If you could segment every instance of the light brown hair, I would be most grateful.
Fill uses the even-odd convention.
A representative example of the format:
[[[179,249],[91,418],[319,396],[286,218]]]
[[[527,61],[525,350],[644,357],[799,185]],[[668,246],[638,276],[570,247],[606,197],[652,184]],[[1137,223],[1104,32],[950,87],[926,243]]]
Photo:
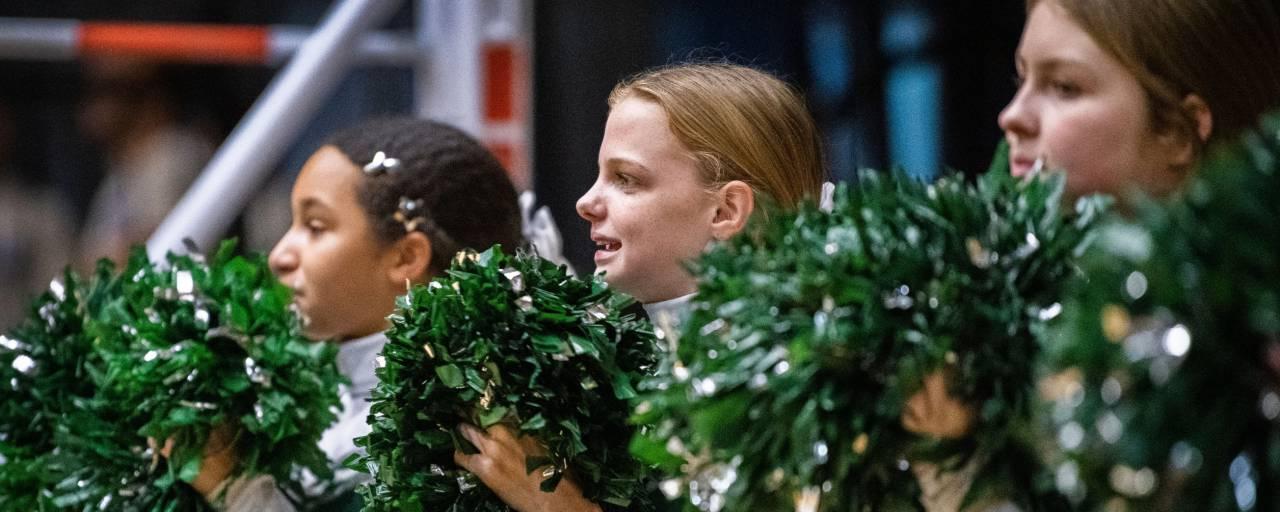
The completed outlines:
[[[693,153],[705,183],[714,187],[736,179],[745,182],[758,194],[764,194],[783,207],[792,207],[800,200],[818,198],[825,175],[821,145],[815,123],[799,93],[785,82],[767,73],[745,66],[720,63],[687,63],[667,66],[643,72],[619,83],[610,94],[608,101],[611,108],[626,98],[636,97],[657,103],[667,114],[671,131],[681,143]]]
[[[1159,133],[1177,133],[1197,142],[1197,152],[1203,148],[1196,136],[1196,120],[1181,104],[1189,94],[1195,94],[1205,101],[1212,116],[1212,132],[1207,142],[1233,138],[1243,130],[1255,125],[1260,115],[1280,106],[1280,10],[1274,0],[1027,0],[1026,5],[1028,14],[1038,4],[1048,1],[1061,8],[1105,51],[1117,58],[1136,78],[1146,92],[1153,126]]]

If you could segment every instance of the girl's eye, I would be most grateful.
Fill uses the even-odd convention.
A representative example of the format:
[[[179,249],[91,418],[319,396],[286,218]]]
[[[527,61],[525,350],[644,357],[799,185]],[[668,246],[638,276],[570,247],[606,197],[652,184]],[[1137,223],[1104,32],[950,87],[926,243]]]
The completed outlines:
[[[1072,98],[1078,96],[1081,91],[1079,86],[1072,82],[1061,80],[1054,80],[1049,83],[1049,87],[1052,92],[1057,95],[1064,98]]]
[[[314,235],[323,232],[325,228],[324,224],[318,221],[309,221],[304,224],[306,228],[309,233]]]
[[[626,188],[630,187],[634,185],[634,179],[630,176],[626,174],[622,173],[614,173],[614,179],[615,183],[621,187]]]

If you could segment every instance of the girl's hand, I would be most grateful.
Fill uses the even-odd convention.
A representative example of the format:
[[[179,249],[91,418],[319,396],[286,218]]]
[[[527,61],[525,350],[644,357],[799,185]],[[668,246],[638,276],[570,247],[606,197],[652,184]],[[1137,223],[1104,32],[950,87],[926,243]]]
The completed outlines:
[[[235,468],[238,462],[234,448],[235,436],[232,427],[227,424],[222,424],[211,431],[204,447],[199,474],[190,482],[191,487],[201,494],[208,503],[216,502],[216,493]],[[170,458],[175,441],[170,437],[157,449],[156,439],[148,438],[148,445],[154,449],[158,457]],[[154,465],[158,460],[153,460]]]
[[[526,457],[546,455],[546,451],[534,438],[517,434],[510,427],[500,424],[492,426],[486,432],[468,424],[462,424],[459,428],[462,435],[478,449],[480,453],[469,455],[455,450],[454,460],[458,465],[474,474],[509,506],[521,512],[599,512],[601,508],[585,498],[577,485],[566,475],[551,494],[539,489],[543,478],[541,470],[526,471]]]
[[[947,389],[945,371],[940,370],[925,376],[922,389],[910,397],[905,405],[901,418],[902,426],[910,432],[941,438],[950,439],[962,438],[971,434],[976,415],[975,408],[970,404],[961,401],[950,395]]]

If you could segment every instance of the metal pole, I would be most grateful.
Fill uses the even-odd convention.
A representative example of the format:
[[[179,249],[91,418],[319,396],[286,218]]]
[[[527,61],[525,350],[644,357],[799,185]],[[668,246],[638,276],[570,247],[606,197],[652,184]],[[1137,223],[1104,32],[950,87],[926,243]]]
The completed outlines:
[[[329,14],[292,60],[272,82],[218,151],[192,186],[148,241],[147,250],[152,259],[160,259],[168,251],[183,251],[183,238],[190,238],[200,247],[209,248],[225,231],[286,149],[288,142],[294,140],[305,122],[311,118],[323,100],[329,96],[350,65],[356,37],[387,20],[398,5],[399,0],[342,0]]]
[[[431,56],[425,51],[418,56],[412,67],[413,75],[413,106],[416,116],[425,119],[430,118],[431,111],[430,90],[430,78]],[[430,41],[430,32],[427,28],[430,16],[429,11],[429,0],[415,0],[414,5],[414,36],[417,43],[425,48]]]
[[[394,32],[368,32],[358,39],[355,51],[358,60],[352,64],[359,66],[379,65],[410,66],[416,65],[419,59],[427,50],[424,42],[421,46],[411,34]],[[283,25],[272,27],[269,37],[267,65],[281,65],[297,51],[311,33],[309,27]]]
[[[284,65],[312,33],[312,27],[292,25],[253,26],[240,25],[86,22],[72,19],[41,19],[0,17],[0,60],[69,61],[88,55],[134,55],[148,58],[184,62]],[[398,32],[367,32],[357,39],[355,52],[358,57],[357,65],[416,65],[425,59],[426,39],[420,46],[412,34]],[[112,39],[94,38],[85,34],[102,34],[105,30],[113,33]]]
[[[454,125],[476,137],[482,137],[481,98],[482,85],[479,52],[482,42],[482,9],[489,3],[478,0],[462,2],[448,0],[421,0],[418,5],[419,41],[419,46],[427,46],[427,60],[419,65],[415,78],[417,93],[417,114]]]
[[[15,59],[50,60],[70,60],[76,56],[79,33],[79,22],[75,20],[53,19],[24,19],[0,18],[0,57]]]

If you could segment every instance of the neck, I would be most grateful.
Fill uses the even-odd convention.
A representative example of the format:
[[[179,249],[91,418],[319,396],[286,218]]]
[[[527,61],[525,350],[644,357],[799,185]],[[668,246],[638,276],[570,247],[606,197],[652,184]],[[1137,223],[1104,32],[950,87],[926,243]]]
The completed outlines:
[[[378,333],[383,333],[391,327],[390,321],[385,317],[394,311],[394,297],[392,300],[393,305],[389,308],[385,309],[386,313],[382,316],[371,318],[364,324],[352,329],[351,332],[339,334],[331,338],[336,340],[339,345],[352,341],[365,338]]]
[[[645,304],[653,304],[660,303],[684,297],[694,294],[697,290],[697,282],[690,275],[689,278],[681,282],[674,286],[664,287],[661,291],[643,299],[635,297]]]

